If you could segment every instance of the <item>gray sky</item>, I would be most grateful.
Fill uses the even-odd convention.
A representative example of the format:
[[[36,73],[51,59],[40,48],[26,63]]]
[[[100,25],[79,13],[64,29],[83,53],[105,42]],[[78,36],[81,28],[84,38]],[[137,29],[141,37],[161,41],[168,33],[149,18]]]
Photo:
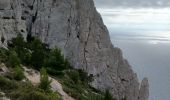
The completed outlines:
[[[170,0],[94,0],[97,8],[114,8],[119,7],[128,8],[126,7],[131,8],[147,8],[145,7],[149,8],[147,7],[152,8],[163,8],[170,7]]]
[[[115,36],[115,34],[122,35],[127,35],[132,34],[132,35],[136,34],[149,35],[155,35],[159,37],[165,37],[169,39],[170,39],[170,27],[169,29],[170,23],[170,0],[94,0],[98,11],[99,11],[102,16],[103,20],[105,24],[108,28],[110,32],[111,38]]]

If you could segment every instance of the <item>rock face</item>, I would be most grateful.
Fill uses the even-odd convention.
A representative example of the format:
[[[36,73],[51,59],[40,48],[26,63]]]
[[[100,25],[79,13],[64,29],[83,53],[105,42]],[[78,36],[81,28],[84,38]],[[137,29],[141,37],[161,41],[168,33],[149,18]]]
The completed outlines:
[[[1,65],[0,63],[0,76],[5,76],[10,73],[9,69],[5,66],[6,65],[2,63]]]
[[[144,78],[141,84],[141,88],[139,94],[139,100],[145,100],[149,98],[149,86],[147,78]]]
[[[65,56],[75,68],[79,69],[83,69],[90,74],[94,76],[94,81],[90,84],[94,87],[102,90],[109,89],[115,97],[119,100],[126,97],[126,100],[148,100],[148,87],[144,87],[148,84],[148,81],[143,82],[143,84],[140,89],[138,81],[137,76],[133,71],[127,61],[122,57],[122,53],[120,49],[114,47],[111,42],[108,31],[106,27],[103,23],[102,19],[100,15],[97,11],[92,0],[0,0],[0,35],[5,38],[5,42],[13,37],[18,33],[22,33],[25,38],[29,34],[39,37],[43,42],[47,43],[52,47],[56,46],[60,48]],[[145,99],[139,99],[144,98]]]

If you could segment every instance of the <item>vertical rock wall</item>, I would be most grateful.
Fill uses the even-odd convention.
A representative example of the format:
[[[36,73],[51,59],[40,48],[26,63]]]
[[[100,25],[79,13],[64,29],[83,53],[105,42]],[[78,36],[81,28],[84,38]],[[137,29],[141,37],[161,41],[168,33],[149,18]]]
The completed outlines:
[[[148,82],[146,78],[140,87],[138,82],[137,75],[133,71],[127,61],[122,57],[122,53],[120,49],[114,47],[111,42],[108,31],[106,27],[103,23],[102,19],[100,15],[97,11],[92,0],[0,0],[0,36],[5,37],[6,41],[14,37],[18,33],[22,33],[26,37],[28,33],[39,37],[43,42],[47,43],[52,47],[56,46],[60,48],[65,56],[71,63],[75,68],[79,69],[83,69],[90,74],[94,76],[94,81],[90,84],[94,87],[102,90],[109,89],[114,96],[120,100],[123,98],[126,98],[126,100],[148,100]]]

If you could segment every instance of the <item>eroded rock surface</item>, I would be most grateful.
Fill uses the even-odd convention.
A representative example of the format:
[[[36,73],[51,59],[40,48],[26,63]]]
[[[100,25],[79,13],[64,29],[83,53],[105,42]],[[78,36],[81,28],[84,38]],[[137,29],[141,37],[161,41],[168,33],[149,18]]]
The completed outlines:
[[[47,43],[52,47],[56,46],[60,48],[67,59],[70,61],[71,65],[78,69],[83,69],[90,74],[94,76],[94,81],[90,84],[94,87],[102,90],[109,89],[115,97],[119,100],[126,97],[126,100],[138,100],[139,96],[143,96],[147,95],[148,91],[147,89],[144,89],[144,92],[138,92],[141,90],[138,81],[137,76],[133,71],[127,61],[122,57],[122,53],[120,49],[114,47],[111,42],[108,31],[106,27],[103,23],[102,19],[100,15],[97,11],[92,0],[0,0],[0,36],[5,38],[5,43],[2,44],[5,45],[10,38],[14,37],[18,33],[22,33],[25,38],[27,34],[31,34],[40,38],[43,42]],[[149,98],[145,98],[141,100],[146,100]],[[144,88],[142,85],[141,88]]]

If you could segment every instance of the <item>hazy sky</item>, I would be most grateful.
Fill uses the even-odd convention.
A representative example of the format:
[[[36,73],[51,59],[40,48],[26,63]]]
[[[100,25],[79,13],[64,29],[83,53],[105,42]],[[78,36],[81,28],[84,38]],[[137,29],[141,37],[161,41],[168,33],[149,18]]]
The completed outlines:
[[[137,8],[150,7],[155,8],[170,7],[170,0],[93,0],[95,1],[97,6],[103,8],[109,8],[122,7],[126,7]]]
[[[170,43],[170,0],[95,0],[95,2],[97,9],[100,13],[101,14],[104,21],[110,32],[111,38],[111,39],[117,36],[117,35],[122,36],[131,36],[129,37],[139,36],[145,39],[147,35],[147,39],[151,39],[151,41],[156,41],[152,43],[157,43],[159,39],[159,41],[164,41],[162,42],[169,41]]]

